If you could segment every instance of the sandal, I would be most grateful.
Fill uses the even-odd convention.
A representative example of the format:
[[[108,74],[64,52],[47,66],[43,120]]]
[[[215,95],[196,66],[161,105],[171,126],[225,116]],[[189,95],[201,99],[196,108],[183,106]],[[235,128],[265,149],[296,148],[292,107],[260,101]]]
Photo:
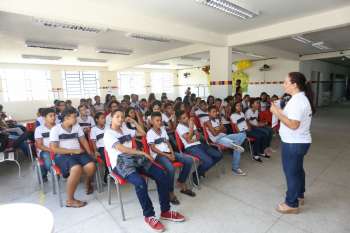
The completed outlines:
[[[180,192],[191,197],[195,197],[196,195],[193,191],[189,189],[184,189],[186,190],[181,190]]]
[[[71,208],[79,208],[83,207],[87,205],[87,202],[82,201],[78,200],[74,200],[73,202],[68,202],[67,200],[66,205],[66,207]]]
[[[170,203],[174,205],[179,205],[180,203],[180,202],[177,198],[177,197],[172,198],[174,199],[170,199]]]

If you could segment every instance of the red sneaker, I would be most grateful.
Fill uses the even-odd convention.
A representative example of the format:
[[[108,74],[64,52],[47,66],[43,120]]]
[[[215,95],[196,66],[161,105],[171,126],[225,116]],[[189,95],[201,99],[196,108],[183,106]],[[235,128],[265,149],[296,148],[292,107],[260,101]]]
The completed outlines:
[[[185,221],[185,217],[179,213],[174,211],[169,211],[161,213],[161,219],[167,220],[175,222],[181,222]]]
[[[163,232],[165,229],[164,225],[155,217],[153,216],[151,217],[145,217],[145,221],[149,227],[153,229],[154,231],[159,232]]]

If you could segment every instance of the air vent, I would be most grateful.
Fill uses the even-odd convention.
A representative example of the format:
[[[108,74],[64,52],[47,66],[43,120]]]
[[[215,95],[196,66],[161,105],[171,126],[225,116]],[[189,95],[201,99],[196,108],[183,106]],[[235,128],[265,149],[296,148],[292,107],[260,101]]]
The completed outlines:
[[[109,30],[110,29],[106,29],[93,27],[85,26],[87,25],[74,24],[63,22],[55,21],[44,19],[33,18],[33,21],[36,23],[41,25],[45,27],[52,28],[59,28],[67,30],[78,31],[85,32],[96,33],[105,32]]]
[[[22,57],[24,59],[32,59],[47,60],[58,60],[62,59],[62,57],[56,56],[51,56],[35,55],[27,54],[23,54]]]
[[[96,52],[99,53],[106,54],[123,55],[131,55],[133,52],[133,50],[125,49],[97,49]]]
[[[42,42],[38,42],[26,41],[25,43],[26,47],[33,48],[49,49],[58,50],[76,51],[77,50],[77,46],[70,45],[54,44],[50,44]]]
[[[161,37],[148,35],[142,34],[131,33],[127,33],[126,36],[131,38],[143,40],[157,42],[169,43],[172,40],[167,38]]]
[[[77,58],[78,61],[83,62],[90,62],[101,63],[105,63],[108,61],[105,59],[101,59],[87,58]]]

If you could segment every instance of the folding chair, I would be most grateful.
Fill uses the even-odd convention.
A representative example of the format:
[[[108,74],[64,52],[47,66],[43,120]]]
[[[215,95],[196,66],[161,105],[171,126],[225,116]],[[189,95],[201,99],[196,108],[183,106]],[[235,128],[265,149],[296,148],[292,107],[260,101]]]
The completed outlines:
[[[256,139],[253,137],[248,137],[247,135],[246,141],[248,145],[251,157],[253,157],[253,154],[252,143],[254,143]],[[231,125],[233,133],[238,133],[237,129],[237,125],[236,124],[231,122]]]
[[[185,155],[190,156],[193,160],[194,164],[194,168],[197,180],[198,183],[197,188],[200,189],[200,184],[198,171],[197,166],[198,168],[197,163],[199,164],[200,162],[200,158],[196,155],[191,154],[187,153],[184,152],[184,146],[179,135],[178,134],[176,130],[175,132],[175,136],[176,142],[179,152]],[[196,186],[195,184],[192,185]]]

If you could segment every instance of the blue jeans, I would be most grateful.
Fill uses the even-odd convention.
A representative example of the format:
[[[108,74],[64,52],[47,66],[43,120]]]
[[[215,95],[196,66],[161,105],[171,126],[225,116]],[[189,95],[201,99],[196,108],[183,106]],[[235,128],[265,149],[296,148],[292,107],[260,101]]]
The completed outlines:
[[[265,135],[264,140],[264,144],[267,146],[265,147],[270,147],[272,139],[273,134],[273,130],[269,127],[254,127],[253,129],[260,132]]]
[[[147,184],[145,180],[140,174],[144,174],[151,178],[156,182],[159,199],[161,210],[161,212],[165,212],[170,210],[169,197],[169,188],[170,190],[169,178],[165,171],[154,165],[152,165],[147,171],[144,169],[138,168],[137,171],[132,173],[125,178],[130,183],[134,185],[137,196],[142,208],[144,217],[148,217],[155,216],[155,212],[150,198],[148,194],[148,189]]]
[[[177,162],[182,162],[183,166],[179,175],[178,182],[181,183],[185,183],[188,177],[192,167],[193,163],[193,159],[180,153],[175,152],[175,158]],[[163,156],[157,156],[156,158],[156,162],[160,163],[167,171],[170,179],[170,192],[174,192],[174,185],[175,169],[171,162],[167,157]]]
[[[50,171],[52,163],[51,161],[50,154],[49,152],[45,151],[41,151],[40,154],[40,158],[43,160],[44,164],[40,166],[42,175],[43,178],[47,176],[48,171]]]
[[[198,172],[200,176],[204,176],[205,172],[209,170],[212,167],[219,161],[223,158],[222,154],[217,150],[204,143],[200,143],[202,144],[192,146],[185,149],[185,152],[194,155],[198,156],[200,159],[200,164],[198,167]]]
[[[246,138],[246,134],[244,133],[238,133],[236,134],[232,134],[226,135],[217,139],[218,140],[214,143],[217,143],[226,147],[234,149],[233,148],[232,142],[233,143],[237,145],[241,145],[244,142]],[[239,169],[240,167],[240,163],[241,153],[235,150],[233,150],[232,169],[235,170]]]
[[[282,159],[283,171],[284,171],[287,183],[287,189],[285,202],[288,206],[293,207],[298,207],[298,198],[304,198],[305,186],[305,172],[303,167],[303,163],[304,157],[307,153],[311,143],[286,143],[282,142]]]
[[[258,130],[255,129],[257,128],[253,128],[249,131],[246,131],[247,136],[255,138],[255,140],[253,143],[253,155],[258,156],[256,155],[263,154],[264,154],[264,151],[267,146],[267,142],[268,140],[266,135],[262,132]]]

